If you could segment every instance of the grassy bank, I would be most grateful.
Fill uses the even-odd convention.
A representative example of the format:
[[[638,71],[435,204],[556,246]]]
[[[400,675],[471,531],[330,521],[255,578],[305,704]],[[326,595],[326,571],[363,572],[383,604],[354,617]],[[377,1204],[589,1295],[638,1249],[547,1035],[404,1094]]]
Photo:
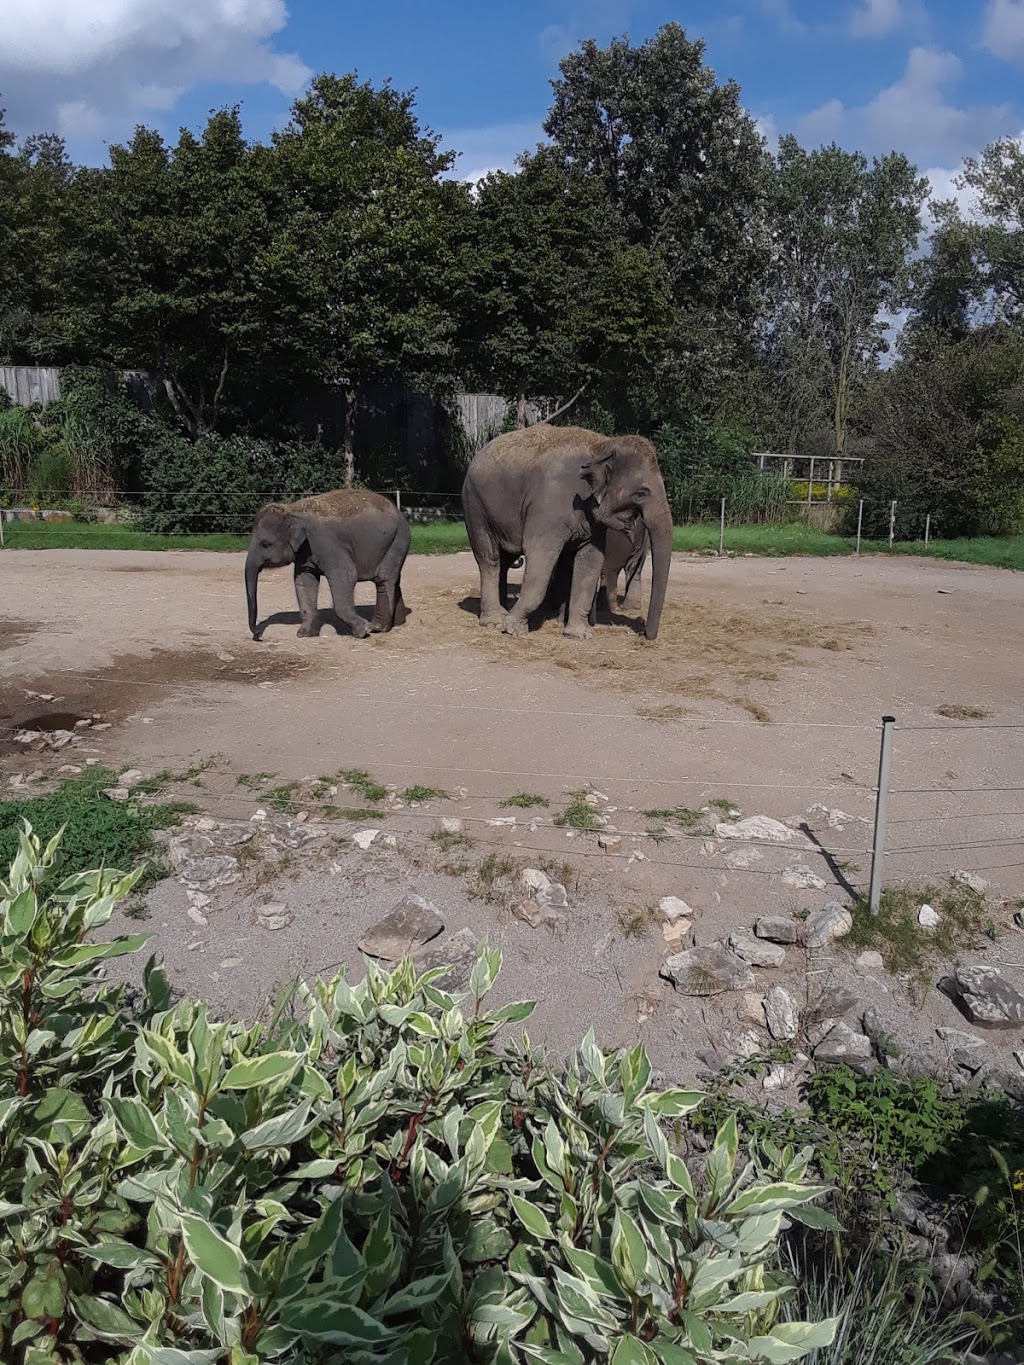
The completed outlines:
[[[79,523],[15,522],[4,525],[5,544],[12,549],[92,549],[158,551],[172,550],[239,551],[247,548],[250,537],[228,534],[158,535],[137,530],[125,526]],[[412,525],[412,554],[444,554],[468,548],[464,525],[458,522]]]
[[[122,526],[39,522],[4,524],[6,544],[11,549],[47,549],[80,548],[159,551],[176,550],[241,551],[248,545],[248,537],[225,534],[199,535],[154,535]],[[854,539],[793,523],[784,526],[760,525],[726,528],[725,545],[729,552],[769,557],[802,556],[824,557],[853,554]],[[926,550],[922,542],[898,543],[893,552],[899,555],[926,556],[940,559],[1024,571],[1024,537],[981,537],[973,539],[932,540]],[[412,526],[412,554],[443,554],[468,549],[465,527],[460,521]],[[719,529],[716,525],[689,525],[674,529],[674,550],[681,552],[718,551]],[[886,543],[863,542],[863,553],[885,554],[889,551]]]

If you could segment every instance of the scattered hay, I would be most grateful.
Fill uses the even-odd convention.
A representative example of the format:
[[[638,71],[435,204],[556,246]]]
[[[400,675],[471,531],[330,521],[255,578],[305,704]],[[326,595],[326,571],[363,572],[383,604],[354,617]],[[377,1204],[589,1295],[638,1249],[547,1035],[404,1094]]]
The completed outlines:
[[[978,706],[970,705],[946,703],[935,708],[936,714],[948,719],[967,721],[968,720],[981,720],[986,719],[992,714],[990,710]]]

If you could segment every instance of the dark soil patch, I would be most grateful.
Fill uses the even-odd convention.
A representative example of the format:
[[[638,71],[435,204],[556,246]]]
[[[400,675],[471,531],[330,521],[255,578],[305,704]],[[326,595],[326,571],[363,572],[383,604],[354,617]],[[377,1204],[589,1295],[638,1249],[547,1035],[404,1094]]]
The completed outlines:
[[[35,625],[25,621],[0,618],[0,650],[11,648],[21,644],[26,637],[38,628]]]

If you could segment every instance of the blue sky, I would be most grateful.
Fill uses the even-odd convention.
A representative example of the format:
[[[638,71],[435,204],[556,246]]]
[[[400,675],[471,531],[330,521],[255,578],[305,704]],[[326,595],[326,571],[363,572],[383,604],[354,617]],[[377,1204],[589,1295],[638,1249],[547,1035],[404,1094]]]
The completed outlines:
[[[416,89],[420,117],[463,154],[458,170],[468,176],[512,163],[516,152],[538,140],[559,57],[590,35],[603,42],[624,32],[638,42],[672,19],[707,42],[707,59],[721,78],[736,78],[746,104],[768,135],[794,130],[809,146],[833,139],[875,154],[898,146],[931,174],[936,190],[947,193],[957,166],[994,137],[1024,131],[1024,0],[600,0],[519,0],[515,5],[395,0],[359,5],[331,0],[131,0],[24,0],[6,15],[0,58],[0,99],[16,132],[45,128],[61,130],[77,159],[102,163],[107,142],[124,139],[137,121],[157,125],[173,136],[179,125],[200,126],[211,108],[240,100],[249,135],[261,138],[285,119],[291,99],[315,70],[357,71],[364,77]]]

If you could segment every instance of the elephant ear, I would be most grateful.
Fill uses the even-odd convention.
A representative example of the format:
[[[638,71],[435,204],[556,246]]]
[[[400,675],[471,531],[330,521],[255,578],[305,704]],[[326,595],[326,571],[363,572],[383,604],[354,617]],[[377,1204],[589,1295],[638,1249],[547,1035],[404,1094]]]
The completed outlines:
[[[308,528],[304,520],[297,517],[289,517],[288,534],[289,544],[292,552],[297,554],[303,544],[308,538]]]
[[[607,441],[600,446],[592,456],[581,464],[580,471],[581,476],[593,493],[596,505],[600,505],[612,475],[616,447],[614,441]]]

